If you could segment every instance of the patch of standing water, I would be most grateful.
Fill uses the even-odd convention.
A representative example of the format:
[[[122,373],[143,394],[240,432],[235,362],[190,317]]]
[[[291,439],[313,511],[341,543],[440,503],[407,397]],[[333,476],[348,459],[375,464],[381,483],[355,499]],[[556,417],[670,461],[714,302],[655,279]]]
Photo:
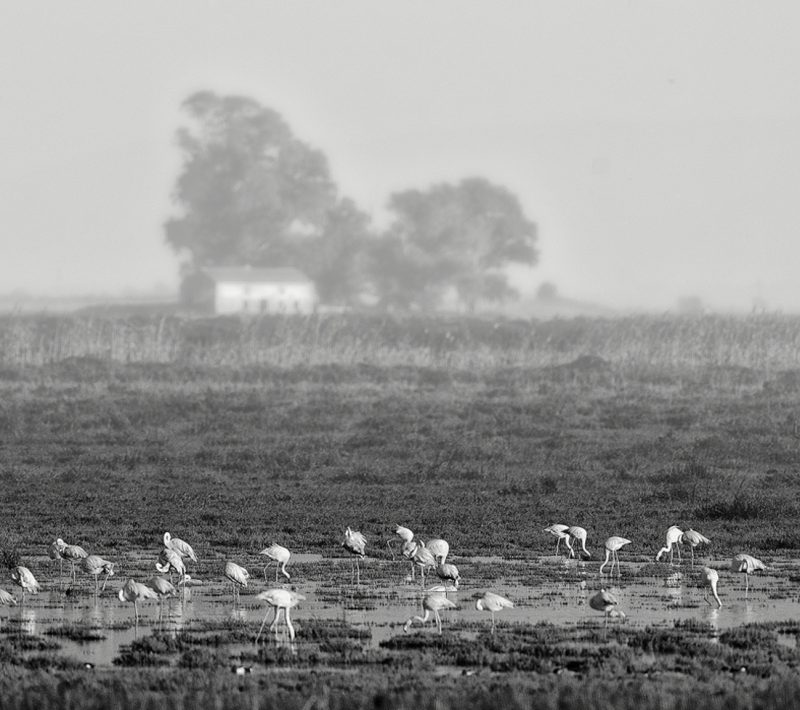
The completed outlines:
[[[512,599],[516,606],[497,613],[498,625],[549,623],[562,626],[603,623],[603,615],[588,608],[588,599],[602,587],[614,593],[631,626],[673,626],[676,621],[707,623],[713,636],[725,629],[753,622],[792,621],[800,617],[800,599],[788,579],[761,573],[752,577],[745,594],[743,575],[726,572],[723,561],[713,565],[720,570],[719,592],[724,607],[704,601],[698,568],[659,566],[657,575],[643,576],[644,564],[623,563],[621,576],[598,575],[599,562],[565,562],[551,558],[528,561],[481,558],[455,558],[462,577],[460,588],[447,594],[459,607],[442,613],[443,624],[490,625],[490,614],[475,609],[475,599],[487,589]],[[0,620],[1,633],[41,635],[54,630],[60,634],[47,637],[61,644],[60,654],[99,666],[109,666],[119,654],[120,647],[155,631],[201,630],[205,623],[230,626],[245,623],[254,638],[268,608],[254,594],[276,585],[272,576],[266,583],[254,568],[249,588],[242,591],[239,604],[234,606],[230,585],[220,577],[186,589],[185,598],[166,599],[161,612],[157,601],[139,604],[140,622],[135,625],[133,605],[119,600],[116,594],[126,577],[113,577],[97,599],[87,588],[69,597],[58,590],[56,579],[39,578],[48,591],[26,597],[25,606],[6,608]],[[303,627],[310,619],[340,621],[370,634],[363,644],[376,649],[381,642],[402,633],[402,625],[411,617],[424,614],[421,605],[424,592],[419,579],[407,581],[408,561],[369,560],[362,567],[362,585],[351,584],[351,559],[324,559],[319,555],[295,555],[290,570],[293,579],[286,586],[307,596],[291,614],[298,633],[297,643],[303,643]],[[796,634],[779,634],[780,644],[796,648]],[[100,639],[78,640],[87,629]],[[432,573],[426,580],[426,587],[440,582]],[[413,631],[423,628],[419,622],[414,622]],[[432,620],[426,628],[435,633]]]

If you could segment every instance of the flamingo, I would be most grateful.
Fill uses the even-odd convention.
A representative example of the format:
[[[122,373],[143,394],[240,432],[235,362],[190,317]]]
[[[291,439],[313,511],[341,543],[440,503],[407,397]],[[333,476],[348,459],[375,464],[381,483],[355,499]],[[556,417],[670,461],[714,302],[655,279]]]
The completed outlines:
[[[669,552],[670,556],[670,564],[673,563],[674,548],[678,552],[679,564],[681,560],[681,552],[679,546],[683,539],[684,533],[679,527],[673,525],[666,531],[666,543],[664,547],[660,549],[655,558],[656,561],[659,561],[662,555]]]
[[[0,606],[16,606],[17,602],[16,598],[8,592],[0,588]]]
[[[415,578],[416,563],[414,557],[419,546],[419,542],[413,541],[404,541],[401,550],[402,555],[411,562],[411,577],[413,581]]]
[[[577,540],[581,543],[582,551],[587,557],[591,557],[591,553],[586,548],[587,532],[584,528],[577,526],[570,526],[567,530],[568,535]],[[574,556],[574,549],[570,546],[570,556]],[[569,544],[569,539],[567,541]]]
[[[106,583],[109,577],[114,575],[113,567],[114,563],[106,560],[96,555],[92,554],[87,556],[81,560],[81,566],[83,570],[89,574],[94,575],[95,579],[95,597],[98,593],[99,577],[101,573],[105,572],[106,576],[101,591],[105,589]]]
[[[17,566],[11,573],[11,579],[22,589],[22,604],[24,605],[26,592],[37,595],[41,588],[31,571],[27,567],[21,566]]]
[[[589,599],[589,606],[593,609],[604,613],[606,626],[607,626],[609,616],[617,617],[624,619],[626,614],[618,609],[618,601],[614,595],[604,589],[602,589]]]
[[[414,621],[419,621],[423,624],[426,624],[432,611],[434,614],[439,634],[442,634],[442,625],[439,611],[445,609],[456,608],[456,604],[439,592],[434,592],[426,595],[423,599],[423,608],[425,612],[423,617],[418,616],[414,616],[407,620],[402,629],[407,633]]]
[[[749,589],[749,576],[759,570],[766,570],[766,566],[763,562],[748,554],[740,553],[735,556],[732,560],[731,567],[731,571],[744,573],[746,581],[746,596]]]
[[[169,532],[165,532],[163,536],[163,543],[165,548],[174,550],[176,552],[182,557],[187,557],[196,563],[197,562],[197,558],[193,549],[188,543],[179,538],[173,538]]]
[[[460,577],[458,569],[455,565],[449,563],[445,563],[440,556],[437,560],[438,564],[435,569],[436,575],[445,582],[445,589],[448,581],[453,583],[455,591],[458,588]]]
[[[146,586],[153,590],[157,593],[159,601],[159,622],[163,614],[163,599],[172,596],[177,596],[177,591],[174,585],[168,580],[160,576],[153,576],[145,582]]]
[[[400,525],[396,525],[395,533],[400,539],[402,543],[401,548],[401,554],[407,559],[411,561],[412,580],[414,578],[415,568],[412,558],[417,544],[414,540],[414,535],[413,531],[406,527]],[[394,551],[392,546],[393,540],[387,540],[387,545],[394,559]]]
[[[280,609],[284,609],[284,617],[289,633],[290,639],[294,641],[295,635],[295,631],[290,618],[290,609],[298,605],[300,601],[305,600],[305,596],[293,591],[281,588],[277,588],[267,590],[258,594],[257,598],[265,602],[269,605],[255,641],[257,643],[265,625],[270,611],[270,606],[275,609],[275,616],[269,630],[275,629],[277,636],[277,627]]]
[[[559,546],[561,541],[563,540],[572,554],[572,549],[570,544],[569,526],[561,524],[552,524],[542,530],[544,532],[548,532],[557,538],[556,550],[555,554],[558,555]]]
[[[356,584],[360,584],[360,574],[359,559],[363,559],[365,555],[366,538],[361,532],[355,531],[348,526],[345,532],[345,536],[342,545],[346,550],[354,556],[354,567],[356,574]]]
[[[66,544],[63,539],[59,538],[53,543],[58,547],[60,555],[65,559],[70,560],[71,566],[71,574],[73,585],[76,581],[75,563],[86,558],[88,554],[82,546]]]
[[[179,575],[182,580],[186,574],[186,567],[180,554],[173,549],[165,547],[161,551],[155,564],[155,568],[162,574],[172,574],[173,571]]]
[[[718,609],[722,607],[722,603],[718,595],[717,588],[719,576],[718,572],[714,569],[704,566],[701,571],[701,580],[710,590],[718,605]],[[704,595],[704,599],[710,604],[707,600],[707,591]]]
[[[694,562],[694,548],[701,544],[709,544],[710,540],[700,533],[690,528],[683,533],[683,540],[690,544],[691,556],[691,565],[693,568]]]
[[[620,570],[618,552],[623,546],[632,543],[628,539],[617,536],[612,536],[605,541],[604,545],[606,553],[604,562],[600,565],[600,574],[603,574],[603,569],[608,562],[611,556],[612,561],[612,565],[610,574],[613,574],[614,565],[616,562],[618,573],[620,575]]]
[[[225,565],[224,572],[224,576],[232,583],[233,591],[233,597],[234,605],[237,601],[239,596],[239,590],[246,587],[250,576],[247,570],[236,563],[228,561]]]
[[[514,608],[514,603],[502,596],[493,592],[487,591],[476,601],[476,609],[480,611],[487,610],[491,612],[492,625],[491,626],[491,633],[495,632],[495,613],[500,611],[504,608]]]
[[[139,615],[138,614],[138,601],[146,599],[159,599],[158,593],[147,585],[137,582],[132,578],[127,580],[123,587],[119,590],[118,595],[120,601],[133,602],[135,613],[135,622],[138,626]]]
[[[439,538],[435,538],[428,541],[427,548],[434,556],[434,558],[441,558],[441,562],[444,563],[449,553],[450,548],[449,544],[446,540]]]
[[[50,559],[59,561],[59,587],[61,588],[63,576],[63,561],[64,559],[57,541],[55,541],[48,547],[48,555]]]
[[[413,540],[414,534],[409,528],[400,525],[396,525],[395,534],[404,542],[410,542]]]
[[[286,570],[286,566],[291,556],[290,550],[278,544],[273,544],[262,550],[259,554],[264,555],[271,560],[276,562],[276,584],[278,581],[278,576],[279,570],[288,580],[292,579]],[[264,570],[265,582],[267,577],[266,572],[269,562],[266,563]]]
[[[413,542],[409,544],[414,545],[413,552],[411,556],[412,565],[420,567],[421,579],[421,584],[424,589],[425,583],[425,574],[427,569],[436,567],[436,558],[431,550],[426,546],[424,542]]]

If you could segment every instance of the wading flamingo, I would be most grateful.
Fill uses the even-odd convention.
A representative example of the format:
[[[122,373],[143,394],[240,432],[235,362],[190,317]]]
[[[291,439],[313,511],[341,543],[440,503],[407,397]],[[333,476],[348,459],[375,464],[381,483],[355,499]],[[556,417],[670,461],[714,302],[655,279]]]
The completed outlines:
[[[413,531],[406,527],[400,525],[396,525],[395,534],[404,542],[411,542],[414,537]]]
[[[153,576],[144,583],[157,593],[159,601],[159,622],[162,618],[163,614],[163,602],[164,598],[178,595],[176,587],[168,580],[160,576]],[[184,580],[189,577],[185,576]]]
[[[414,616],[407,620],[403,628],[404,632],[408,632],[414,621],[420,621],[424,626],[430,617],[431,612],[433,612],[439,634],[442,634],[442,625],[439,611],[445,609],[456,608],[456,604],[441,593],[436,592],[427,594],[423,599],[423,608],[425,612],[423,617],[418,616]]]
[[[268,558],[276,563],[275,581],[278,582],[278,575],[279,571],[285,576],[287,580],[290,580],[290,575],[286,570],[286,566],[291,556],[291,552],[286,548],[278,544],[274,543],[263,550],[258,554],[264,555]],[[267,569],[269,562],[266,563],[264,570],[265,582],[267,578]]]
[[[17,602],[16,598],[8,592],[0,588],[0,606],[16,606]]]
[[[196,555],[191,545],[179,538],[173,538],[169,532],[165,532],[163,536],[163,543],[165,548],[174,550],[176,552],[182,557],[187,557],[196,563],[197,559]]]
[[[433,552],[422,541],[418,542],[415,541],[409,544],[414,545],[413,552],[411,556],[411,561],[415,567],[419,567],[421,576],[421,585],[424,589],[425,583],[426,570],[435,568],[437,563]]]
[[[161,551],[155,564],[155,568],[162,574],[169,574],[171,583],[173,571],[179,575],[179,584],[183,583],[187,580],[186,567],[182,557],[178,552],[171,548],[164,547]],[[182,591],[185,597],[185,585]]]
[[[694,562],[694,548],[702,544],[709,544],[710,540],[700,533],[690,528],[683,533],[683,541],[690,543],[691,559],[691,565],[693,568]]]
[[[613,574],[614,564],[616,563],[618,574],[621,574],[618,552],[623,546],[631,543],[631,541],[625,538],[617,536],[612,536],[607,539],[604,544],[606,554],[604,562],[600,566],[600,573],[602,575],[604,566],[609,562],[609,558],[611,558],[612,564],[610,574]]]
[[[234,605],[238,602],[240,589],[247,587],[248,581],[250,577],[249,572],[243,567],[233,562],[227,561],[224,570],[224,575],[232,584]]]
[[[156,591],[144,584],[137,582],[131,578],[127,580],[123,587],[119,590],[118,595],[119,600],[133,603],[135,612],[135,623],[138,624],[139,617],[138,610],[138,602],[147,599],[158,599],[159,597]]]
[[[552,524],[543,529],[543,532],[548,532],[557,538],[556,551],[555,553],[557,556],[561,540],[565,541],[571,557],[573,553],[570,542],[569,526],[561,524]]]
[[[717,588],[719,577],[717,570],[704,566],[701,571],[701,580],[706,588],[704,595],[704,600],[711,604],[708,600],[708,588],[717,602],[718,608],[722,608],[722,603],[718,595]]]
[[[24,605],[26,592],[37,595],[41,588],[31,571],[26,567],[22,566],[18,566],[11,571],[11,579],[22,589],[22,604]]]
[[[446,540],[439,538],[435,538],[430,540],[429,540],[426,546],[429,551],[433,554],[434,558],[441,558],[442,564],[446,561],[450,548],[449,544]]]
[[[401,549],[401,554],[411,562],[411,579],[414,580],[415,578],[416,563],[414,557],[419,546],[417,542],[412,540],[412,541],[403,542]]]
[[[269,605],[255,641],[257,643],[265,625],[270,611],[270,605],[274,610],[274,618],[269,630],[275,629],[277,637],[277,628],[280,610],[284,609],[284,617],[289,633],[290,639],[294,641],[295,635],[295,631],[290,618],[290,609],[294,608],[301,601],[306,600],[303,595],[293,591],[281,588],[277,588],[258,593],[257,598],[265,602]]]
[[[491,612],[491,618],[492,622],[491,629],[492,634],[495,630],[495,613],[500,611],[504,608],[514,608],[514,603],[502,596],[493,592],[487,591],[476,601],[476,609],[480,611],[487,611]]]
[[[89,555],[82,559],[80,564],[83,570],[95,577],[95,597],[98,593],[99,581],[99,575],[104,572],[106,574],[101,591],[105,589],[106,583],[109,577],[114,575],[114,563],[106,560],[96,555]]]
[[[759,570],[766,570],[766,566],[763,562],[748,554],[742,553],[736,555],[733,559],[731,565],[731,570],[735,572],[744,573],[746,581],[746,596],[749,590],[749,576]]]
[[[60,555],[65,559],[69,560],[71,564],[71,575],[73,584],[76,584],[76,578],[75,563],[86,558],[88,554],[82,546],[66,544],[63,539],[59,538],[55,541],[55,545],[58,546]]]
[[[441,558],[438,558],[438,564],[435,569],[436,574],[445,584],[445,588],[447,591],[447,583],[452,582],[454,590],[458,589],[460,578],[459,572],[456,566],[450,563],[444,563]]]
[[[360,584],[360,574],[359,559],[364,559],[365,556],[366,538],[361,532],[352,530],[349,526],[346,528],[344,540],[341,544],[350,554],[354,556],[354,568],[356,579],[356,584]],[[352,574],[351,576],[351,584],[352,582]]]
[[[609,616],[624,619],[625,613],[618,609],[618,601],[614,595],[604,589],[602,589],[589,599],[589,606],[593,609],[604,613],[606,626],[607,626]]]
[[[673,564],[674,556],[674,550],[678,551],[679,564],[681,560],[681,552],[680,547],[684,534],[682,530],[676,526],[671,526],[666,533],[666,543],[664,547],[660,549],[655,558],[656,561],[659,561],[662,555],[668,552],[670,556],[670,564]]]
[[[61,552],[57,541],[55,541],[48,547],[48,555],[50,559],[59,561],[59,588],[61,588],[63,579],[63,562],[64,558]]]
[[[587,532],[584,528],[577,526],[570,526],[567,530],[568,535],[581,543],[582,552],[588,557],[591,557],[591,553],[586,549]],[[569,544],[571,557],[575,556],[574,548]]]
[[[415,566],[412,560],[417,544],[414,540],[414,532],[405,526],[396,525],[395,534],[400,538],[401,546],[401,554],[411,562],[411,573],[412,581],[415,577]],[[394,539],[387,540],[387,545],[394,560],[395,556],[393,547]]]

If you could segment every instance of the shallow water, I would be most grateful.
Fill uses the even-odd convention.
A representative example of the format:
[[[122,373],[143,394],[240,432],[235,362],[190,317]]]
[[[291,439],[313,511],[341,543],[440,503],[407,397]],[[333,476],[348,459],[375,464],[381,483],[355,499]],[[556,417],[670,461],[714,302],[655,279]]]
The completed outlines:
[[[698,577],[700,567],[623,563],[620,576],[599,575],[599,562],[568,562],[551,556],[532,561],[480,557],[455,559],[463,578],[459,590],[448,593],[460,608],[441,613],[444,624],[490,625],[490,614],[475,609],[475,598],[488,589],[514,600],[516,607],[497,613],[498,624],[534,624],[542,622],[564,625],[603,623],[603,616],[588,606],[589,597],[602,587],[615,594],[631,625],[671,627],[679,619],[708,623],[713,632],[752,622],[795,621],[800,617],[799,585],[789,580],[789,571],[797,569],[797,560],[775,560],[768,571],[753,576],[746,594],[743,575],[728,572],[726,560],[705,562],[720,570],[719,592],[724,606],[720,609],[704,600]],[[77,587],[68,594],[59,588],[58,569],[44,559],[33,570],[45,590],[37,595],[26,595],[25,605],[4,609],[0,617],[1,633],[41,635],[62,645],[58,653],[101,666],[110,665],[122,646],[157,629],[177,631],[203,622],[248,623],[255,634],[267,608],[254,595],[276,585],[272,575],[266,583],[260,569],[252,564],[253,579],[234,605],[230,584],[221,576],[223,562],[208,564],[182,597],[165,600],[162,611],[155,601],[140,604],[140,621],[135,625],[133,604],[119,601],[117,593],[129,576],[112,576],[105,589],[95,598],[94,581],[79,573]],[[372,648],[402,632],[402,626],[410,617],[422,614],[423,591],[418,577],[412,582],[407,561],[365,560],[361,567],[362,585],[351,584],[351,559],[324,559],[319,555],[295,555],[288,568],[293,578],[286,585],[307,597],[291,614],[302,644],[302,627],[306,619],[334,619],[368,630],[372,637],[363,643]],[[79,642],[46,633],[67,624],[94,631],[103,638]],[[150,575],[147,553],[132,554],[124,566],[132,576],[142,582]],[[791,633],[780,641],[788,646],[797,641]],[[440,582],[429,574],[426,587]]]

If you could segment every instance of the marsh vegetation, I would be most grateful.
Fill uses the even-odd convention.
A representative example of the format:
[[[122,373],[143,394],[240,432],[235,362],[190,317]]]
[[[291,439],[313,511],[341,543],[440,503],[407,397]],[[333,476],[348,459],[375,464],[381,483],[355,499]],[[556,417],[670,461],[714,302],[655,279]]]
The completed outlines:
[[[424,536],[444,536],[458,556],[474,559],[483,590],[501,568],[491,559],[513,560],[524,583],[537,589],[564,580],[563,568],[536,563],[553,552],[553,539],[540,530],[553,521],[584,526],[598,552],[607,536],[620,534],[634,541],[622,566],[628,580],[655,577],[653,558],[669,525],[695,526],[711,539],[714,561],[747,550],[772,564],[771,587],[796,603],[800,556],[797,399],[800,392],[800,319],[783,315],[522,322],[358,316],[256,320],[86,316],[10,317],[0,320],[1,547],[47,577],[53,573],[46,547],[58,536],[123,562],[116,584],[147,569],[143,551],[156,550],[165,529],[191,541],[200,559],[197,577],[219,581],[218,560],[252,554],[274,541],[321,558],[303,565],[308,578],[325,578],[348,524],[367,535],[376,575],[392,563],[385,542],[401,522]],[[104,630],[63,623],[58,634],[22,633],[12,609],[0,629],[0,692],[6,707],[141,707],[160,700],[167,707],[527,707],[650,708],[715,707],[795,707],[800,696],[796,626],[785,622],[753,623],[711,633],[698,610],[667,628],[625,624],[499,622],[496,635],[460,619],[439,635],[398,630],[376,646],[358,625],[305,619],[294,651],[279,643],[252,645],[259,622],[215,622],[168,634],[148,627],[110,668],[87,670],[54,647],[63,639],[89,642]],[[231,662],[254,669],[244,677],[231,674]],[[330,604],[342,598],[331,586]]]

